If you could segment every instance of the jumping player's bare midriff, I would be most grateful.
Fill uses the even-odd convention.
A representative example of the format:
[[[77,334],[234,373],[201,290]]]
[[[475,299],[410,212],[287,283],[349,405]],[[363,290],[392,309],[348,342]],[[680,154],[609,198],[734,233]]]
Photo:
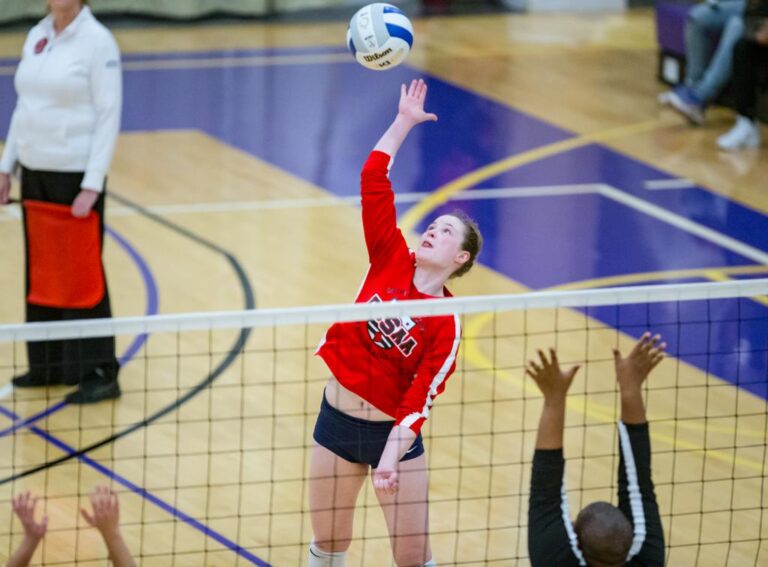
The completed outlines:
[[[328,402],[331,406],[350,416],[371,421],[393,421],[395,418],[381,411],[359,396],[342,386],[333,375],[326,384],[325,395]]]

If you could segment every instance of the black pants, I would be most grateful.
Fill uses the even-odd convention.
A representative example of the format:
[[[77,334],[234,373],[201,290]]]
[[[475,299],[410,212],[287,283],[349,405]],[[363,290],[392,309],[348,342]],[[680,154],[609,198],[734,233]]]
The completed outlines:
[[[97,367],[101,369],[108,380],[116,379],[119,366],[115,354],[115,337],[100,337],[98,338],[27,342],[27,348],[30,374],[37,376],[44,376],[50,381],[74,383]],[[21,190],[22,200],[35,200],[68,205],[72,203],[79,192],[84,173],[34,171],[22,167]],[[105,281],[105,292],[101,301],[94,307],[85,309],[53,308],[26,303],[26,322],[43,322],[112,317],[109,296]],[[102,243],[104,232],[104,193],[102,192],[93,208],[99,214]],[[26,263],[26,290],[28,295],[30,281],[29,258],[27,245]]]
[[[768,66],[768,46],[762,45],[751,39],[743,37],[735,44],[733,57],[734,59],[733,78],[736,89],[737,102],[737,110],[739,114],[753,120],[756,118],[756,111],[761,68]]]

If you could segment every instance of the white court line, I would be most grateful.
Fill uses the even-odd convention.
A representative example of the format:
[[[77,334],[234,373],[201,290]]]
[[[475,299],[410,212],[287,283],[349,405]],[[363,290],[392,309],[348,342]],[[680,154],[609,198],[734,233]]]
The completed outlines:
[[[283,199],[248,201],[239,201],[217,202],[170,205],[146,206],[142,208],[156,215],[188,214],[197,214],[247,212],[267,210],[327,207],[335,207],[358,203],[360,199],[358,195],[347,197],[329,197],[298,199]],[[122,206],[108,208],[108,216],[131,216],[140,213],[132,207]]]
[[[462,195],[467,199],[471,199],[473,194],[478,193],[477,198],[491,198],[530,197],[594,193],[615,201],[681,230],[710,242],[722,248],[733,252],[763,265],[768,265],[768,253],[661,207],[648,202],[607,184],[593,184],[590,185],[556,186],[537,188],[474,190],[467,191]]]
[[[768,253],[694,221],[606,184],[581,184],[552,186],[486,189],[476,189],[462,192],[452,196],[449,200],[468,200],[543,197],[584,194],[597,194],[622,204],[667,224],[763,265],[768,265]],[[225,207],[227,211],[254,210],[258,208],[270,208],[306,206],[329,206],[356,203],[360,197],[332,198],[271,201],[244,203],[216,203],[209,205],[185,206],[195,208],[195,212],[206,212],[206,207],[220,211]],[[427,194],[422,192],[396,194],[395,201],[401,203],[418,201]],[[160,215],[163,207],[154,207]],[[177,208],[177,212],[181,212],[182,208]]]
[[[642,213],[763,265],[768,265],[768,253],[703,225],[606,184],[575,184],[569,185],[468,190],[452,196],[448,200],[463,201],[491,199],[525,198],[596,194],[620,203]],[[265,210],[344,206],[359,203],[359,195],[340,197],[325,197],[310,199],[288,199],[238,202],[219,202],[182,205],[160,205],[146,208],[155,214],[224,213]],[[417,202],[429,194],[422,191],[396,194],[395,201],[399,203]],[[136,210],[129,207],[109,207],[108,216],[126,216],[138,214]],[[6,207],[6,217],[0,217],[0,221],[17,219],[7,216],[10,207]]]
[[[463,195],[468,199],[476,192],[480,194],[475,198],[499,198],[513,196],[521,197],[532,196],[545,196],[595,193],[630,207],[639,212],[712,243],[722,248],[733,252],[763,265],[768,265],[768,253],[675,213],[606,184],[559,186],[537,188],[474,190],[467,191]]]
[[[328,207],[355,205],[360,202],[360,195],[339,197],[326,197],[302,199],[284,199],[253,201],[201,203],[181,205],[161,205],[145,207],[148,211],[157,214],[224,213],[282,209]],[[468,201],[484,199],[498,199],[544,197],[580,194],[594,194],[599,192],[601,184],[586,184],[582,185],[568,185],[471,190],[452,195],[448,200],[455,201]],[[431,193],[425,192],[395,193],[395,202],[399,204],[419,202]],[[138,214],[136,210],[130,207],[110,207],[108,211],[109,216],[126,216]]]
[[[567,195],[590,194],[598,193],[603,184],[574,184],[571,185],[535,186],[527,187],[484,189],[475,189],[464,191],[449,197],[449,200],[456,200],[467,201],[485,199],[546,197]]]
[[[694,188],[698,186],[693,180],[681,178],[671,179],[647,180],[644,184],[644,188],[651,191],[664,190],[674,190]]]
[[[268,210],[344,206],[360,204],[360,195],[312,198],[214,202],[204,203],[158,205],[143,207],[150,212],[159,215],[184,214],[228,213]],[[449,200],[456,201],[468,201],[484,199],[498,199],[544,197],[583,194],[598,194],[601,184],[575,184],[567,185],[489,189],[477,189],[452,195]],[[431,193],[425,192],[396,193],[395,202],[399,204],[420,202]],[[140,214],[132,207],[117,206],[108,208],[107,216],[130,216]],[[16,204],[3,209],[9,217],[0,217],[0,221],[20,219],[20,210]]]
[[[601,185],[600,194],[617,202],[621,203],[649,216],[708,241],[724,249],[729,250],[763,265],[768,265],[768,253],[698,223],[675,213],[624,192],[609,185]]]

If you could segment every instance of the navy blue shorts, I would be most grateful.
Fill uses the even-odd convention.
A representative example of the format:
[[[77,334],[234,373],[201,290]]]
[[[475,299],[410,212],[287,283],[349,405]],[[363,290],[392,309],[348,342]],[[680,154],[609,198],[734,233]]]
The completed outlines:
[[[331,406],[323,393],[323,398],[320,410],[314,430],[313,437],[316,442],[347,461],[355,463],[367,464],[374,468],[377,466],[386,444],[389,435],[394,425],[394,421],[368,421],[348,415]],[[423,439],[420,432],[412,445],[401,461],[411,460],[424,454]]]

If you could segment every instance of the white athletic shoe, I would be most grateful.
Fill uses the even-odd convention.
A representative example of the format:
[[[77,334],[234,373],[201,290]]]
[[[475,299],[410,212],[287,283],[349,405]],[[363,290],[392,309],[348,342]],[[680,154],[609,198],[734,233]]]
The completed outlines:
[[[743,149],[754,149],[760,147],[761,139],[760,129],[757,123],[746,117],[739,115],[733,128],[728,132],[717,139],[717,144],[720,149],[728,151]]]

